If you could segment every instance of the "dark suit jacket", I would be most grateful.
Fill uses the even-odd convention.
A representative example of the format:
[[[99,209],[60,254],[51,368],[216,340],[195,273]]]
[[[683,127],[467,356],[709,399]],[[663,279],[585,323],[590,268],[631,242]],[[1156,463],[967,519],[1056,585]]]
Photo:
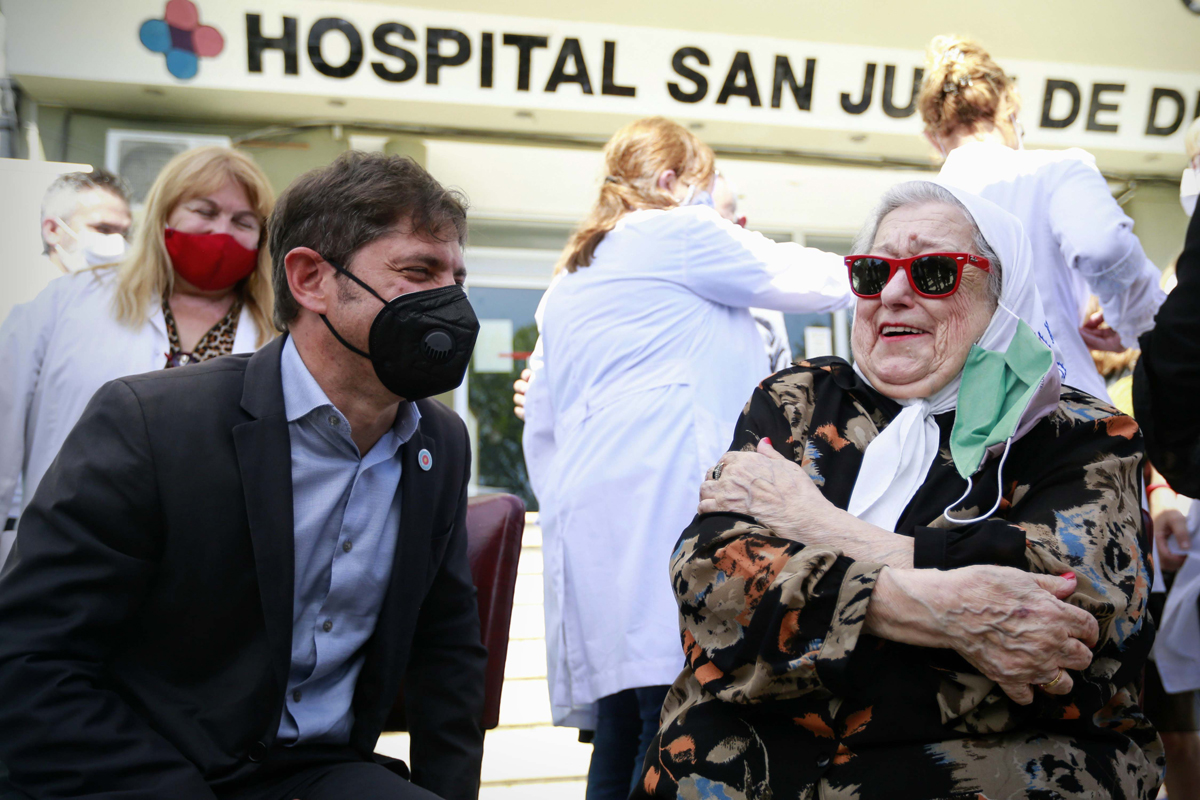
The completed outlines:
[[[250,777],[276,739],[290,661],[294,572],[290,450],[280,373],[282,337],[251,356],[231,356],[204,364],[112,381],[95,394],[20,521],[17,545],[0,580],[0,761],[7,762],[14,785],[38,797],[118,797],[130,800],[213,800],[213,789]],[[356,688],[350,746],[369,760],[390,706],[405,676],[414,782],[448,799],[477,795],[483,736],[480,726],[486,653],[481,644],[475,592],[468,566],[465,521],[470,448],[464,424],[449,409],[433,400],[417,402],[422,416],[418,431],[402,449],[402,513],[391,580]],[[434,455],[431,471],[421,470],[416,459],[423,448]]]
[[[1200,417],[1195,408],[1200,393],[1200,214],[1199,210],[1191,219],[1182,253],[1178,258],[1176,272],[1178,283],[1157,312],[1154,328],[1140,337],[1139,342],[1142,352],[1134,372],[1134,402],[1136,418],[1144,434],[1148,458],[1176,490],[1191,497],[1200,496]]]

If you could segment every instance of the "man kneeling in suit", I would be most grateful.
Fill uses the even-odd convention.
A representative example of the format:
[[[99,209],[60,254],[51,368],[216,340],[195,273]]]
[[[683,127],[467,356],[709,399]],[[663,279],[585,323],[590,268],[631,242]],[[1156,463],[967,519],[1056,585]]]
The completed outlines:
[[[470,450],[465,425],[432,397],[460,384],[479,328],[462,289],[465,204],[409,159],[352,153],[298,179],[282,196],[269,223],[277,326],[287,332],[257,353],[113,381],[97,393],[40,485],[20,524],[14,555],[0,579],[0,753],[14,787],[36,797],[210,800],[474,798],[479,790],[485,663],[465,532]],[[404,677],[413,769],[372,752]]]

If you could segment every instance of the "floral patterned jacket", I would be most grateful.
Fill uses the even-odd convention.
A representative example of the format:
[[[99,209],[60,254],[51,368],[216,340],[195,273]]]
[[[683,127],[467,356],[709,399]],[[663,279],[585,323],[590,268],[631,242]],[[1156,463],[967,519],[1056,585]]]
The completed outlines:
[[[682,534],[670,563],[687,666],[673,686],[634,797],[675,797],[699,800],[970,798],[1154,798],[1162,775],[1161,741],[1138,705],[1141,674],[1155,631],[1146,609],[1151,574],[1139,503],[1142,438],[1134,421],[1089,395],[1065,389],[1058,408],[1012,447],[1003,472],[1005,497],[994,517],[970,526],[953,526],[942,514],[967,489],[952,463],[948,443],[954,412],[938,416],[942,445],[923,486],[901,516],[896,532],[914,537],[914,567],[943,569],[990,563],[1043,573],[1076,572],[1080,589],[1069,599],[1099,620],[1100,638],[1089,669],[1072,675],[1076,686],[1068,696],[1037,695],[1031,706],[1019,706],[953,651],[917,647],[879,639],[861,630],[880,565],[853,561],[831,548],[808,547],[779,537],[750,517],[733,514],[700,515]],[[800,463],[829,501],[846,508],[867,445],[901,408],[872,390],[839,358],[799,363],[762,382],[743,411],[731,449],[751,449],[766,435],[782,454]],[[995,499],[997,460],[991,459],[951,515],[968,519],[991,507]]]

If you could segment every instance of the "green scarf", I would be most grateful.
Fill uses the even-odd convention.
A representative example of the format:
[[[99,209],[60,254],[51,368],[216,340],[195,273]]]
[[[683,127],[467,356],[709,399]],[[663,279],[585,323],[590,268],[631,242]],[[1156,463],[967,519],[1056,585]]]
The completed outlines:
[[[1024,320],[1019,320],[1010,344],[1003,353],[972,345],[963,369],[957,399],[957,408],[950,439],[951,454],[960,475],[966,480],[982,465],[988,447],[1005,442],[1015,434],[1022,417],[1048,372],[1054,365],[1053,353]]]

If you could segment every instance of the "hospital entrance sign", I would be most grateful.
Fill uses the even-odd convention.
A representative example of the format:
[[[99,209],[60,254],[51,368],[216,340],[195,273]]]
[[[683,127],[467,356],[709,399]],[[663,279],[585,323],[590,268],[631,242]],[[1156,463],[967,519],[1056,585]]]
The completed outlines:
[[[172,13],[163,0],[125,0],[117,5],[83,0],[7,0],[9,72],[20,77],[195,87],[200,89],[498,107],[679,117],[869,133],[917,134],[916,92],[924,71],[921,51],[412,8],[385,4],[297,0],[194,0],[207,25],[218,31],[225,45],[199,69],[169,72],[160,52],[139,43],[138,33],[148,21]],[[1009,59],[1002,65],[1017,78],[1024,102],[1021,118],[1030,143],[1175,153],[1181,150],[1183,130],[1200,112],[1200,73],[1175,73]],[[70,24],[45,25],[45,19],[70,20]]]

